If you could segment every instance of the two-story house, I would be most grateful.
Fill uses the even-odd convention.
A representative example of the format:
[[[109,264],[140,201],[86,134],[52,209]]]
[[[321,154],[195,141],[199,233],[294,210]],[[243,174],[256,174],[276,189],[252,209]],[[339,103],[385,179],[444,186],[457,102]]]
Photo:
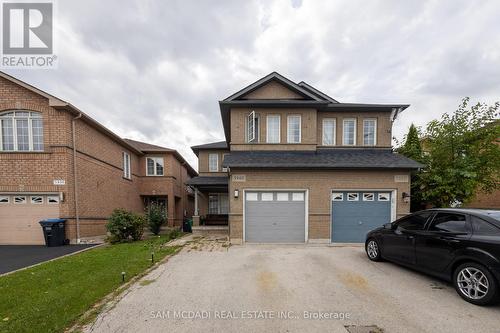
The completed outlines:
[[[114,208],[122,208],[142,214],[149,203],[157,202],[167,207],[169,226],[180,225],[184,215],[191,216],[194,208],[193,195],[185,185],[186,181],[198,174],[177,151],[136,141],[121,138],[69,103],[4,73],[0,72],[0,244],[44,244],[43,233],[38,221],[48,218],[66,218],[66,237],[73,242],[89,237],[106,234],[105,225]]]
[[[215,215],[227,216],[231,242],[280,243],[329,242],[345,243],[363,242],[367,231],[408,213],[410,194],[410,170],[419,168],[421,164],[391,151],[392,126],[399,113],[409,106],[405,104],[375,104],[341,103],[304,82],[296,83],[276,73],[272,73],[219,102],[226,141],[192,147],[199,158],[199,177],[194,177],[187,184],[195,189],[195,224],[213,219]]]

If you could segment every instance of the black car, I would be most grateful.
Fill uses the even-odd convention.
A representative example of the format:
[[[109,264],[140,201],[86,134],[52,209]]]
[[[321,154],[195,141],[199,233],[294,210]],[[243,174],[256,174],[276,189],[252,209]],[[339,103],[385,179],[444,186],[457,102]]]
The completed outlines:
[[[385,259],[453,282],[457,293],[468,302],[479,305],[484,305],[496,302],[499,298],[500,274],[500,210],[454,209],[431,209],[414,213],[387,224],[368,233],[366,240],[365,247],[369,260],[378,261]]]

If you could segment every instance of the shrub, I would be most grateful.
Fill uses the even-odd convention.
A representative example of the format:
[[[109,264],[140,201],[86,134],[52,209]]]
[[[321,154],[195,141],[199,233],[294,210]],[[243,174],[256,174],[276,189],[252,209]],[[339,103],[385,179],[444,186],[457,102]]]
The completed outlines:
[[[170,230],[169,237],[170,239],[174,239],[179,237],[181,234],[180,230],[176,229],[175,229],[171,231]]]
[[[146,219],[141,215],[127,211],[123,209],[115,209],[112,214],[107,223],[106,227],[108,231],[111,235],[111,242],[116,242],[125,241],[130,239],[134,240],[140,240],[142,236],[146,223]]]
[[[158,235],[160,231],[161,226],[165,223],[166,219],[166,211],[164,207],[155,203],[152,203],[147,207],[146,212],[147,219],[150,231],[155,235]]]

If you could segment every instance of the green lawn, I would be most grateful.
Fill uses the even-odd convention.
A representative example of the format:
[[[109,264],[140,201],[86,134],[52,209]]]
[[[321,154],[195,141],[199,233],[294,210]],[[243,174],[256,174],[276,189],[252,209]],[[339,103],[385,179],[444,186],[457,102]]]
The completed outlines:
[[[154,251],[156,261],[160,260],[167,255],[175,252],[177,248],[160,246],[169,240],[167,236],[160,236],[150,240],[105,246],[90,250],[8,275],[0,278],[0,332],[60,332],[77,321],[80,316],[87,311],[90,307],[122,284],[121,271],[126,272],[126,281],[140,273],[151,266],[151,252]]]

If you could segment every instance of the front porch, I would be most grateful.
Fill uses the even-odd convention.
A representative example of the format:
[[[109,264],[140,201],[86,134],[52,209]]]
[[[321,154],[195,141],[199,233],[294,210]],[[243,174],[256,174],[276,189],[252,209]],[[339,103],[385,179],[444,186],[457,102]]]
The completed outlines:
[[[224,229],[227,233],[229,207],[228,202],[228,176],[201,176],[190,179],[187,183],[194,191],[194,201],[193,230],[201,229],[198,227],[205,227],[206,230],[220,231]]]

